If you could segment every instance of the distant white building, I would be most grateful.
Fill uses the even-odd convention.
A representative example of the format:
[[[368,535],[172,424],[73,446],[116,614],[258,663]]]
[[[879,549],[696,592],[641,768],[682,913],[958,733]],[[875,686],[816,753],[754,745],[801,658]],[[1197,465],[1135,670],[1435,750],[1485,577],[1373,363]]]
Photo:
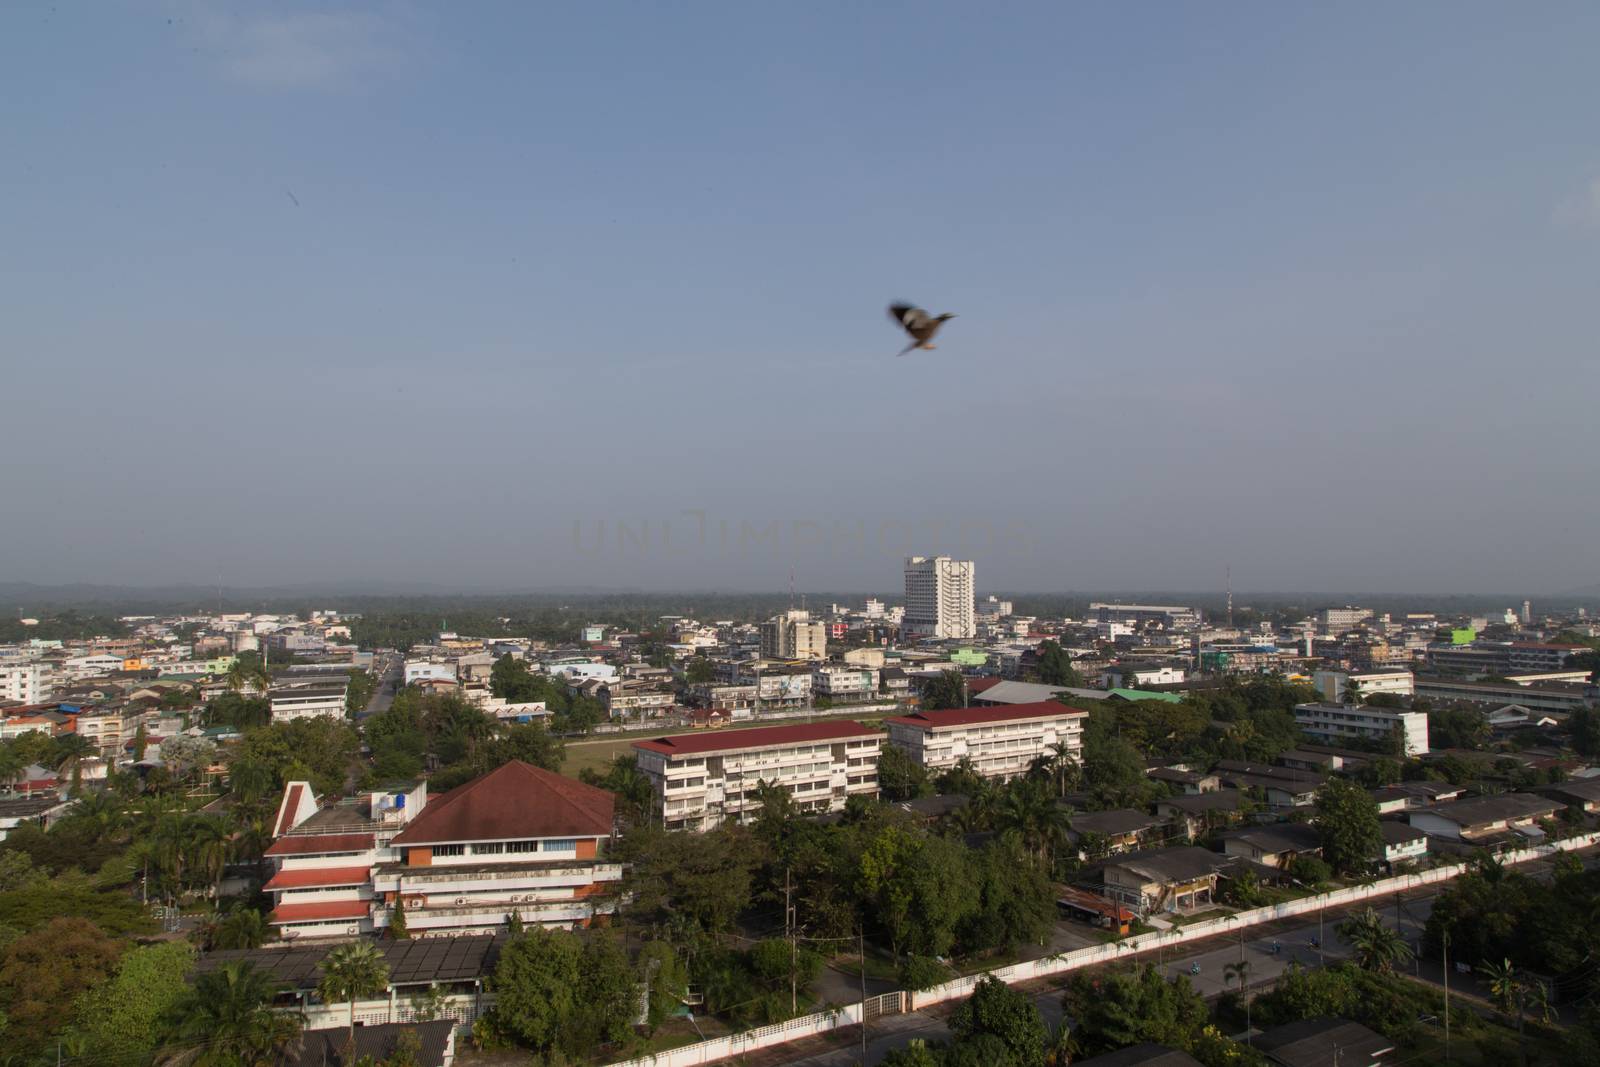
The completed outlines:
[[[742,821],[760,809],[758,794],[762,785],[779,787],[793,798],[796,810],[809,813],[842,810],[849,795],[875,797],[878,792],[877,767],[883,734],[853,721],[834,721],[668,736],[634,743],[638,769],[651,782],[654,810],[666,829],[709,830],[727,820]]]
[[[802,610],[792,610],[773,618],[760,626],[761,654],[766,658],[793,660],[804,659],[821,660],[826,658],[827,627],[824,623],[811,621],[809,612]]]
[[[0,665],[0,699],[30,704],[44,701],[49,693],[46,668],[37,663]]]
[[[1081,759],[1083,725],[1089,714],[1050,700],[1034,703],[1005,706],[927,710],[883,720],[889,731],[889,741],[935,775],[954,768],[962,759],[969,759],[977,773],[985,778],[1010,779],[1026,773],[1033,758],[1052,753],[1058,745],[1075,760]]]
[[[1345,701],[1349,685],[1354,683],[1363,700],[1381,692],[1408,698],[1415,694],[1414,675],[1408,670],[1380,671],[1351,671],[1335,669],[1315,670],[1313,678],[1314,685],[1328,702],[1341,703]]]
[[[272,721],[276,723],[318,717],[341,718],[345,716],[347,685],[322,682],[315,684],[273,687],[268,693]]]
[[[1155,623],[1170,629],[1187,629],[1198,627],[1201,622],[1201,612],[1197,608],[1175,605],[1120,604],[1097,602],[1089,604],[1090,617],[1097,623],[1119,623],[1130,627]]]
[[[945,556],[929,557],[907,557],[904,570],[906,604],[903,627],[910,634],[938,639],[970,639],[976,636],[974,576],[975,567],[973,561],[958,561]]]
[[[1322,632],[1326,634],[1337,634],[1356,627],[1373,615],[1371,610],[1358,607],[1347,606],[1342,608],[1325,608],[1318,612],[1318,619]]]
[[[1334,743],[1353,737],[1380,741],[1393,737],[1397,729],[1402,737],[1403,755],[1408,758],[1426,753],[1429,749],[1428,716],[1422,712],[1366,706],[1355,706],[1332,703],[1309,703],[1296,706],[1294,711],[1296,722],[1305,733]]]
[[[404,685],[410,685],[420,681],[444,680],[453,682],[457,680],[457,669],[455,663],[430,660],[407,660],[404,667]]]

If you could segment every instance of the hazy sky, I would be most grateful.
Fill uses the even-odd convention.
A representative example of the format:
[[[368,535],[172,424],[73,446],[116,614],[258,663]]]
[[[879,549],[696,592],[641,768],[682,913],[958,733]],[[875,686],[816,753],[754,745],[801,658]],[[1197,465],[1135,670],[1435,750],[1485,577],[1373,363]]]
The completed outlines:
[[[975,555],[980,589],[1219,588],[1227,565],[1237,589],[1559,592],[1600,581],[1600,360],[1600,7],[1592,3],[675,3],[330,5],[16,2],[0,5],[0,418],[1,580],[149,583],[420,582],[450,585],[783,588],[894,588],[907,550]],[[958,313],[934,352],[907,356],[883,306],[898,297]]]

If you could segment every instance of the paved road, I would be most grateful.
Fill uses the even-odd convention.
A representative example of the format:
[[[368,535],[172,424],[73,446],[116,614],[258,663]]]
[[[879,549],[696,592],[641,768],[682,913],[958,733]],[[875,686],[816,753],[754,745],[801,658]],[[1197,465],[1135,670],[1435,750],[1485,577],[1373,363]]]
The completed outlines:
[[[396,654],[375,659],[373,671],[379,676],[379,683],[366,708],[357,718],[361,718],[386,711],[392,704],[403,678],[403,657]]]
[[[1243,958],[1250,964],[1248,981],[1252,989],[1271,984],[1295,961],[1306,967],[1348,957],[1350,950],[1337,935],[1336,926],[1346,915],[1369,905],[1378,910],[1386,925],[1397,929],[1415,950],[1435,899],[1451,884],[1447,882],[1402,898],[1388,897],[1328,911],[1322,920],[1306,916],[1245,928],[1242,944],[1238,939],[1213,938],[1161,954],[1147,953],[1138,959],[1155,963],[1166,976],[1186,975],[1204,997],[1213,998],[1238,985],[1226,977],[1225,967]],[[873,1020],[868,1029],[868,1065],[878,1065],[890,1050],[906,1047],[914,1038],[934,1042],[950,1040],[951,1033],[942,1015],[954,1005],[948,1004],[921,1011]],[[787,1067],[853,1067],[861,1062],[859,1029],[845,1031],[855,1039],[843,1047],[799,1052],[786,1059],[781,1047],[746,1055],[749,1062]],[[1064,1018],[1060,987],[1034,990],[1034,1000],[1045,1022],[1054,1029]],[[1443,978],[1437,962],[1422,961],[1412,967],[1420,980],[1438,985]],[[1451,975],[1452,995],[1485,993],[1469,975]],[[1547,878],[1551,870],[1550,860],[1540,860],[1518,865],[1516,869],[1533,877]],[[1590,850],[1577,853],[1587,869],[1600,866],[1600,851]],[[1281,946],[1276,954],[1271,951],[1274,940]]]

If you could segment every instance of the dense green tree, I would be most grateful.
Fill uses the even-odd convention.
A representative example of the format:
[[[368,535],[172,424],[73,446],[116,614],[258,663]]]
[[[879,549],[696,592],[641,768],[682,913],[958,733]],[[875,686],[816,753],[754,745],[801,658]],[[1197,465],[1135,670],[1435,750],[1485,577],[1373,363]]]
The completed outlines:
[[[1070,687],[1081,687],[1083,683],[1078,671],[1074,668],[1070,654],[1063,649],[1059,642],[1047,638],[1037,648],[1037,681],[1043,684]]]
[[[196,975],[187,995],[176,1005],[158,1062],[186,1067],[271,1067],[299,1039],[301,1024],[299,1016],[274,1010],[272,1006],[279,988],[269,974],[249,962],[235,961]]]
[[[932,788],[926,768],[902,749],[894,745],[884,745],[879,758],[878,771],[880,793],[884,800],[896,802],[910,800],[931,794]]]
[[[690,685],[696,685],[709,684],[715,680],[715,669],[709,659],[703,655],[696,655],[690,659],[685,669],[684,676],[685,682]]]
[[[94,923],[82,918],[56,918],[40,929],[15,939],[0,956],[0,1000],[9,1022],[5,1032],[8,1050],[26,1055],[39,1051],[69,1020],[68,1010],[80,998],[112,978],[124,946],[106,935]]]
[[[1413,953],[1397,931],[1384,925],[1380,916],[1373,908],[1369,907],[1337,925],[1339,936],[1350,946],[1355,962],[1364,969],[1386,974],[1392,973],[1396,964],[1408,960]]]
[[[143,1067],[159,1045],[168,1018],[189,993],[188,975],[194,963],[194,949],[185,942],[168,942],[127,949],[110,981],[81,995],[75,1009],[75,1032],[82,1040],[81,1058],[105,1064]]]
[[[1359,874],[1370,870],[1382,855],[1383,839],[1377,803],[1370,794],[1352,782],[1336,777],[1330,779],[1317,791],[1314,824],[1320,836],[1323,857],[1337,873]]]
[[[1487,719],[1482,710],[1467,708],[1436,708],[1427,713],[1430,746],[1437,749],[1467,749],[1480,750],[1488,748],[1491,738]]]
[[[1592,757],[1600,754],[1600,708],[1581,707],[1572,709],[1568,717],[1566,725],[1573,747],[1580,756]]]
[[[631,753],[617,754],[603,769],[583,768],[579,775],[580,780],[611,792],[618,799],[618,816],[630,824],[648,819],[652,810],[653,794],[649,779],[639,770],[636,759]]]
[[[944,709],[966,707],[968,698],[966,680],[959,670],[944,670],[937,677],[927,680],[923,685],[920,696],[920,706],[925,709]]]
[[[990,783],[980,775],[970,757],[962,756],[952,768],[941,773],[934,782],[935,791],[941,795],[962,795],[976,799],[983,796],[990,791]]]
[[[336,795],[342,792],[359,749],[359,739],[350,724],[323,716],[276,723],[247,733],[239,746],[237,757],[258,762],[272,770],[276,790],[290,780],[308,779],[318,793]]]
[[[1063,999],[1069,1013],[1078,1018],[1077,1038],[1083,1055],[1095,1055],[1147,1040],[1187,1050],[1196,1043],[1210,1016],[1203,1000],[1184,975],[1168,982],[1154,966],[1146,964],[1135,971],[1118,970],[1109,972],[1075,974]]]
[[[498,1026],[517,1041],[541,1055],[558,1052],[572,1058],[591,1054],[598,1046],[624,1041],[637,1008],[637,982],[625,953],[613,938],[596,935],[584,937],[565,931],[534,928],[507,944],[501,953],[494,976],[497,1001],[494,1015]]]
[[[965,1042],[981,1036],[996,1038],[1020,1067],[1043,1067],[1046,1041],[1048,1032],[1031,997],[987,975],[979,981],[972,994],[951,1016],[949,1025],[960,1041]]]
[[[704,933],[720,933],[731,928],[739,914],[749,906],[752,897],[753,875],[762,858],[748,827],[729,823],[701,835],[667,832],[652,824],[640,824],[624,834],[611,853],[618,862],[627,864],[626,887],[633,899],[631,911],[637,921],[661,928],[685,924]]]

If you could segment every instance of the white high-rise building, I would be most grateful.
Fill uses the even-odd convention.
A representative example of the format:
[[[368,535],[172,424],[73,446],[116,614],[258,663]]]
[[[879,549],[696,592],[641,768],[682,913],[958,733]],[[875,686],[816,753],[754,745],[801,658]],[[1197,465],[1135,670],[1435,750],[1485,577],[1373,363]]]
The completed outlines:
[[[49,691],[44,669],[37,663],[0,665],[0,699],[17,701],[26,704],[38,703],[46,699]]]
[[[904,571],[906,603],[903,626],[908,633],[939,639],[969,639],[976,636],[974,588],[974,562],[958,561],[945,556],[929,557],[907,557]]]

